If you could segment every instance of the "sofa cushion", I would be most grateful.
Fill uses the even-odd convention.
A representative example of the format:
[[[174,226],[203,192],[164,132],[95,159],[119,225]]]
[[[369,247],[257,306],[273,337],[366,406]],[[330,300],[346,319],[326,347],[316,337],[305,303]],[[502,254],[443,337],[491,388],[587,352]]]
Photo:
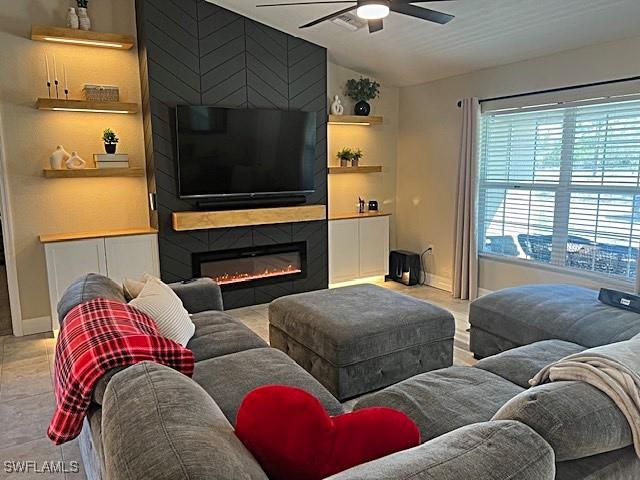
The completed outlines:
[[[554,457],[553,450],[538,434],[528,427],[518,422],[488,422],[466,426],[439,437],[418,447],[394,454],[350,469],[328,478],[327,480],[444,480],[488,479],[529,480],[553,480],[555,473]]]
[[[106,477],[113,480],[197,479],[214,479],[267,480],[266,476],[255,460],[236,436],[233,429],[211,397],[199,386],[189,378],[169,368],[148,362],[142,362],[115,375],[106,390],[103,408],[102,430]]]
[[[628,480],[640,478],[640,459],[636,454],[634,448],[631,446],[626,448],[613,451],[577,460],[563,462],[559,462],[556,467],[556,480]]]
[[[57,310],[59,322],[62,323],[68,312],[78,305],[94,299],[101,298],[126,303],[126,301],[121,287],[110,279],[102,275],[93,273],[89,273],[75,280],[65,291],[57,306]]]
[[[355,409],[378,406],[394,408],[408,415],[420,427],[422,442],[432,439],[460,427],[474,423],[488,421],[505,402],[522,392],[523,388],[487,371],[470,367],[451,367],[416,376],[380,391],[364,397],[356,403]]]
[[[221,311],[207,311],[192,315],[192,320],[195,325],[195,332],[187,346],[194,354],[196,362],[237,352],[250,349],[267,347],[269,345],[244,324]]]
[[[379,357],[413,346],[453,338],[455,331],[455,323],[451,313],[441,308],[375,285],[359,285],[298,294],[279,298],[269,305],[269,320],[271,324],[308,349],[314,352],[335,366],[340,367]]]
[[[343,413],[342,405],[318,382],[308,373],[282,352],[272,348],[258,348],[202,361],[196,364],[193,379],[203,387],[215,401],[233,425],[235,422],[238,408],[246,395],[257,387],[274,384],[291,386],[303,389],[315,396],[323,405],[331,416]]]
[[[630,339],[640,333],[640,314],[635,313],[605,305],[599,301],[597,291],[572,285],[528,285],[502,290],[486,295],[471,303],[469,319],[472,326],[501,337],[519,345],[524,345],[547,339],[560,339],[588,347],[594,347]]]
[[[565,382],[554,382],[537,386],[523,392],[506,403],[494,416],[494,420],[516,420],[528,425],[541,435],[554,449],[557,461],[564,461],[582,458],[626,447],[632,444],[632,434],[625,416],[608,396],[594,387],[583,382],[567,381]]]
[[[528,381],[532,378],[544,367],[569,355],[583,351],[585,347],[569,342],[558,340],[547,340],[520,347],[489,357],[478,362],[475,366],[500,376],[524,388],[529,388]]]
[[[220,311],[224,310],[223,305],[223,300],[220,286],[210,278],[199,278],[194,280],[169,284],[169,285],[182,301],[184,306],[188,312],[193,314],[208,311],[215,310]]]

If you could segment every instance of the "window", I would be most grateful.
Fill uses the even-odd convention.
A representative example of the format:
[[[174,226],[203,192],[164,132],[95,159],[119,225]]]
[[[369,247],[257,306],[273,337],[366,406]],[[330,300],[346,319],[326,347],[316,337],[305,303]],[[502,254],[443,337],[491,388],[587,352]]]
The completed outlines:
[[[577,105],[562,107],[484,113],[482,120],[478,208],[480,252],[503,256],[516,257],[530,261],[610,275],[629,281],[635,278],[640,235],[640,100]]]

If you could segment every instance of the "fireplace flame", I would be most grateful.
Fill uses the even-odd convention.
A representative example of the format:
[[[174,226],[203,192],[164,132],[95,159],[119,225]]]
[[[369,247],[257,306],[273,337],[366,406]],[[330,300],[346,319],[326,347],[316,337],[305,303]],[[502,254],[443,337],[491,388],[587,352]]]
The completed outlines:
[[[252,273],[244,272],[227,273],[214,277],[213,276],[214,281],[220,285],[224,285],[252,281],[262,279],[301,273],[302,269],[289,265],[287,267],[275,269],[266,268],[265,271]]]

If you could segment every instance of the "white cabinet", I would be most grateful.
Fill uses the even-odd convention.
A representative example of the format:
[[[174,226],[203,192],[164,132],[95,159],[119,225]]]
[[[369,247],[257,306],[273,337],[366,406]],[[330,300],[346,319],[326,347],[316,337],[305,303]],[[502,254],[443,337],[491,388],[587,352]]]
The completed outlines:
[[[367,277],[381,275],[387,275],[389,271],[388,267],[389,261],[389,217],[385,217],[367,218],[359,219],[359,273],[360,277]]]
[[[156,234],[142,235],[119,236],[54,242],[45,244],[45,251],[52,321],[52,326],[54,330],[58,329],[57,305],[64,292],[73,281],[88,273],[97,273],[110,277],[119,284],[126,278],[138,278],[146,272],[159,277],[158,245]]]
[[[384,216],[352,218],[329,221],[329,282],[333,284],[368,277],[388,275],[389,239],[389,216]]]

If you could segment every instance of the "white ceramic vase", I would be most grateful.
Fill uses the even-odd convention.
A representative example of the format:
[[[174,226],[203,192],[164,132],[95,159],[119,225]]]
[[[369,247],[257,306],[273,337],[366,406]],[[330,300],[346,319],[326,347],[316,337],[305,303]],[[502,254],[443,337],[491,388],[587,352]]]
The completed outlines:
[[[86,168],[86,161],[79,156],[77,152],[72,152],[71,157],[66,161],[66,165],[68,169],[76,170],[77,169],[82,169]]]
[[[82,7],[78,7],[77,12],[77,13],[79,20],[79,28],[82,30],[87,31],[91,29],[91,22],[87,12],[87,9]]]
[[[67,24],[68,28],[74,29],[78,29],[79,27],[79,18],[76,12],[75,8],[71,7],[68,9],[67,20]]]
[[[71,156],[64,148],[62,145],[58,145],[56,149],[49,158],[50,164],[52,169],[58,170],[63,168],[63,165]]]
[[[338,116],[343,115],[344,111],[344,107],[338,95],[336,95],[330,109],[332,115],[336,115]]]

